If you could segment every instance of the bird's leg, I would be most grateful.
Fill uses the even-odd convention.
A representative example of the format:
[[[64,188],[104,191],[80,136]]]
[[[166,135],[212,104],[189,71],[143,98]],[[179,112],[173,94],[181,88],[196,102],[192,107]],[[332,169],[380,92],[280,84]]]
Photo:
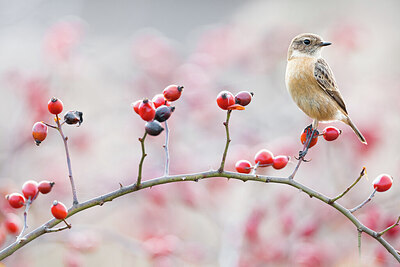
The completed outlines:
[[[307,153],[312,140],[318,137],[319,133],[316,127],[315,126],[319,123],[312,122],[314,123],[305,128],[306,134],[306,140],[302,151],[299,151],[299,160],[301,160],[305,161],[304,159]]]

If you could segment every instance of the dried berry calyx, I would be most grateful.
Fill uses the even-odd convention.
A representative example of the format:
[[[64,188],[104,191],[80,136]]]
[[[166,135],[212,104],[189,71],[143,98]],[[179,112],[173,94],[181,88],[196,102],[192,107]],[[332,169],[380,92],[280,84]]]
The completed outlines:
[[[64,115],[64,119],[65,123],[66,123],[71,125],[79,123],[78,124],[79,127],[83,121],[83,113],[79,111],[69,111]]]

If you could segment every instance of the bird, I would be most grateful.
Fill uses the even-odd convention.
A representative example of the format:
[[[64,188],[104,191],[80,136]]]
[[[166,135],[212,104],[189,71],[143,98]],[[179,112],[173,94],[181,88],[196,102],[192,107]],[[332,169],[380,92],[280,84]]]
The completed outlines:
[[[308,116],[313,119],[312,128],[316,130],[319,122],[325,122],[340,121],[350,126],[359,139],[363,144],[367,144],[364,137],[349,117],[344,100],[339,90],[332,71],[327,62],[321,56],[321,52],[322,48],[330,45],[333,43],[323,41],[319,35],[310,33],[303,33],[294,37],[289,46],[287,57],[287,65],[285,77],[286,86],[292,98],[299,108]]]

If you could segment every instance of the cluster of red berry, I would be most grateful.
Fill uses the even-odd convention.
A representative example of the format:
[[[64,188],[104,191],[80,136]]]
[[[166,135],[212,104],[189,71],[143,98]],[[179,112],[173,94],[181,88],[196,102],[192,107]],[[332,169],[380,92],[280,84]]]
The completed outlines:
[[[35,141],[36,145],[40,145],[41,142],[44,141],[47,136],[48,130],[48,126],[42,121],[40,122],[36,122],[33,126],[32,131],[32,135]],[[83,121],[83,113],[79,111],[68,111],[64,116],[64,122],[71,125],[74,124],[78,124],[78,127]],[[49,100],[48,105],[48,111],[52,114],[56,115],[55,121],[59,120],[58,116],[63,110],[63,104],[61,100],[54,97]]]
[[[145,128],[146,133],[150,135],[155,136],[159,135],[164,129],[161,125],[161,123],[167,120],[171,115],[175,108],[170,106],[170,102],[177,101],[180,97],[184,87],[175,85],[170,85],[164,89],[162,94],[158,94],[154,96],[152,100],[146,98],[142,100],[138,100],[132,104],[134,110],[142,119],[146,121]]]
[[[6,199],[12,208],[18,209],[24,206],[32,205],[32,202],[38,197],[39,193],[46,194],[50,193],[55,183],[45,180],[38,183],[32,180],[30,180],[25,182],[22,186],[22,194],[14,192],[6,196]],[[9,233],[13,234],[17,234],[20,230],[21,224],[19,218],[14,214],[7,214],[4,224]],[[64,204],[60,202],[55,201],[51,207],[51,211],[54,217],[58,219],[64,219],[67,215],[67,210]]]
[[[218,95],[216,100],[219,107],[224,110],[245,110],[244,106],[248,105],[251,101],[253,96],[253,93],[246,91],[242,91],[238,93],[234,96],[231,92],[227,91],[221,91]]]
[[[332,126],[327,126],[323,131],[322,135],[326,141],[333,141],[337,139],[341,133],[342,131]],[[307,134],[311,135],[312,133],[312,129],[308,128],[306,128],[301,135],[300,139],[302,144],[304,145],[307,139]],[[317,132],[319,131],[315,131],[313,136],[310,142],[309,148],[310,148],[317,144],[318,138],[321,135]]]
[[[237,172],[242,173],[248,173],[247,174],[251,172],[251,170],[259,167],[267,167],[271,166],[275,169],[281,169],[285,167],[289,161],[290,157],[285,155],[274,156],[272,152],[266,149],[262,149],[256,153],[254,160],[256,165],[252,166],[250,162],[247,160],[240,160],[236,162],[235,167],[237,171]]]

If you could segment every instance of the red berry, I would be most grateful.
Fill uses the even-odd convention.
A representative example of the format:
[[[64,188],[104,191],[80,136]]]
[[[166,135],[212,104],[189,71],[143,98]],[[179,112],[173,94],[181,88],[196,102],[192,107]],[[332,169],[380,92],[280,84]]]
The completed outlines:
[[[235,103],[235,99],[232,93],[228,91],[221,91],[218,95],[216,100],[219,107],[224,110],[227,110],[229,106],[234,105]]]
[[[28,199],[34,200],[36,198],[38,191],[38,184],[36,181],[30,180],[24,183],[22,187],[22,192],[25,198]]]
[[[52,189],[52,187],[53,187],[55,183],[53,182],[45,181],[41,181],[38,185],[38,189],[40,193],[45,194],[49,193]]]
[[[139,113],[139,105],[141,104],[142,100],[139,100],[135,101],[132,105],[134,110],[138,115]]]
[[[393,178],[389,175],[385,174],[381,174],[373,181],[373,185],[375,189],[379,192],[383,192],[386,191],[391,188],[393,182]]]
[[[52,97],[48,103],[48,108],[49,112],[56,115],[61,113],[63,110],[63,105],[62,101],[54,97],[53,98]]]
[[[18,193],[13,193],[8,195],[7,194],[6,198],[9,203],[11,207],[16,208],[21,208],[25,203],[25,197]]]
[[[287,164],[289,160],[289,157],[284,155],[279,155],[281,156],[277,156],[273,158],[273,168],[276,169],[280,169],[284,168]]]
[[[256,165],[258,162],[261,167],[264,165],[269,165],[273,164],[273,157],[274,159],[273,153],[268,150],[265,149],[261,149],[255,156],[255,160],[254,158]]]
[[[235,97],[235,103],[244,106],[248,105],[251,101],[252,99],[253,93],[251,93],[247,91],[242,91],[238,93],[237,93]]]
[[[68,214],[68,212],[66,206],[62,203],[55,200],[51,208],[52,215],[57,219],[59,219],[61,220],[66,218]]]
[[[8,213],[10,214],[6,214],[6,218],[4,222],[5,227],[7,231],[11,234],[17,234],[20,232],[21,226],[21,222],[20,218],[16,215],[12,213]]]
[[[153,102],[156,109],[160,106],[164,105],[168,106],[170,105],[168,101],[165,99],[163,94],[158,94],[153,97],[152,102]]]
[[[300,139],[302,144],[304,145],[307,139],[307,132],[310,131],[311,131],[310,134],[311,136],[312,130],[305,129],[303,133],[302,132],[301,137]],[[309,148],[310,148],[317,144],[318,138],[318,133],[319,132],[315,131],[314,135],[310,143]]]
[[[249,161],[245,160],[240,160],[236,162],[235,167],[237,172],[241,173],[245,173],[247,174],[251,172],[251,163]]]
[[[337,139],[341,133],[341,131],[335,127],[331,126],[327,127],[323,130],[323,136],[325,140],[329,141],[333,141]]]
[[[166,100],[171,102],[176,100],[180,98],[182,92],[184,87],[182,86],[172,85],[170,85],[163,90],[163,94]]]
[[[33,126],[32,131],[32,135],[35,141],[36,145],[38,145],[43,141],[44,141],[47,136],[48,131],[48,127],[42,122],[36,122]]]
[[[154,119],[155,115],[155,108],[153,103],[147,99],[144,99],[140,104],[138,110],[140,116],[143,120],[147,121],[151,121]]]

